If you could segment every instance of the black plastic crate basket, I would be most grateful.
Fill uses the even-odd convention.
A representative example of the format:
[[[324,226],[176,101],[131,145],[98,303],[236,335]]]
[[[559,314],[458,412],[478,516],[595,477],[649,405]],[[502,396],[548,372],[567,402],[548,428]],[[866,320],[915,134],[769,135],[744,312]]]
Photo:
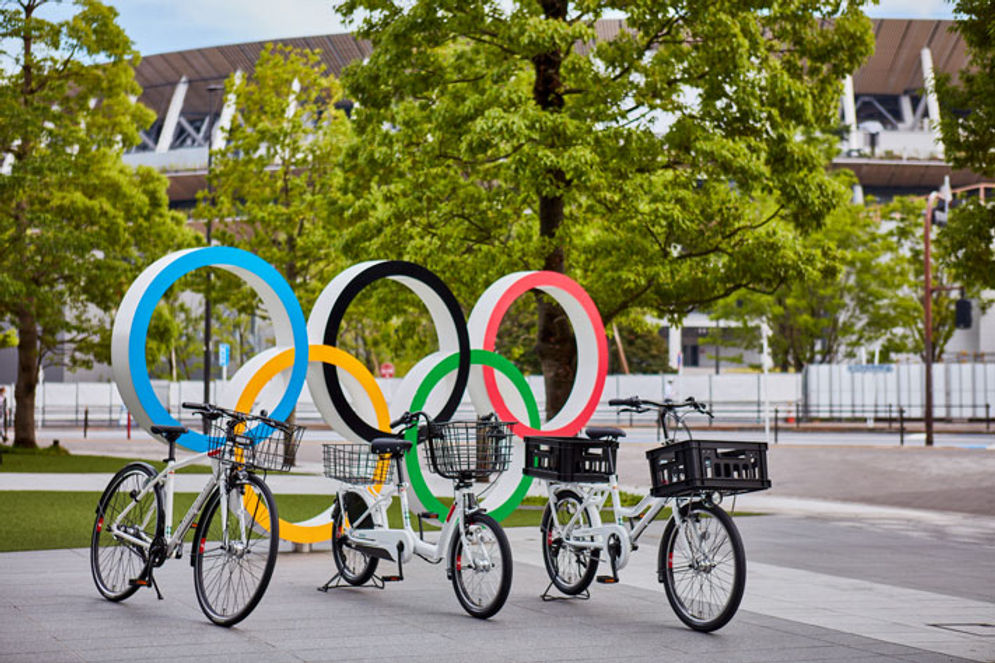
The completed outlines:
[[[208,451],[210,456],[225,462],[240,464],[252,469],[271,471],[289,471],[294,465],[304,428],[265,417],[240,413],[236,416],[226,413],[211,422],[211,430],[208,440]]]
[[[393,465],[389,454],[380,455],[373,453],[368,443],[323,444],[324,473],[327,477],[351,484],[368,485],[377,485],[393,482]]]
[[[432,471],[446,478],[459,480],[482,479],[507,470],[511,461],[512,423],[485,419],[470,421],[431,422],[420,432],[428,447],[429,464]]]
[[[653,449],[646,453],[649,462],[652,482],[652,494],[657,497],[687,496],[707,492],[719,492],[723,494],[735,494],[763,490],[771,486],[768,476],[766,457],[767,444],[760,442],[701,440],[688,440]]]
[[[615,440],[595,440],[579,437],[525,437],[525,464],[522,473],[532,477],[564,482],[603,483],[608,481],[615,472],[618,444]]]

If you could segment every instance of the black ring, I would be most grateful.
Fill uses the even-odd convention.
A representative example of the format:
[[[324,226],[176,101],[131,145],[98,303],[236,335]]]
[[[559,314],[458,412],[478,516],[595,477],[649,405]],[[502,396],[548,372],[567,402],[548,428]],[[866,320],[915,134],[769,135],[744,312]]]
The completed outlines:
[[[323,341],[325,345],[338,347],[337,340],[339,330],[346,311],[353,300],[365,287],[383,278],[406,277],[416,280],[430,288],[439,298],[448,311],[456,330],[459,359],[453,391],[435,419],[442,421],[451,419],[462,400],[468,381],[470,369],[470,345],[465,316],[454,294],[437,275],[422,266],[406,261],[393,260],[380,262],[369,267],[358,274],[343,288],[330,311],[325,327]],[[384,431],[374,428],[361,419],[346,399],[336,368],[328,363],[322,366],[325,385],[333,405],[349,428],[367,441],[384,436]]]

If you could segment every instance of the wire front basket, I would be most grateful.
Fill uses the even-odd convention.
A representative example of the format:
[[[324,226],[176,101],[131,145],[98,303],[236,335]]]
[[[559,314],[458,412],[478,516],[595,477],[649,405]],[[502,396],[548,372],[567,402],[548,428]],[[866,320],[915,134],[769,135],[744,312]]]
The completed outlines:
[[[369,443],[345,443],[341,444],[323,444],[324,473],[327,477],[351,484],[366,485],[378,485],[391,482],[393,478],[393,464],[388,453],[382,456],[371,452]]]
[[[305,428],[265,417],[240,413],[226,412],[210,422],[211,430],[208,439],[208,451],[210,456],[223,462],[240,464],[252,469],[270,471],[288,471],[294,466],[297,453]]]
[[[483,479],[493,474],[504,472],[511,462],[512,423],[489,420],[469,421],[431,422],[420,433],[428,444],[430,466],[432,471],[446,478],[457,480]]]

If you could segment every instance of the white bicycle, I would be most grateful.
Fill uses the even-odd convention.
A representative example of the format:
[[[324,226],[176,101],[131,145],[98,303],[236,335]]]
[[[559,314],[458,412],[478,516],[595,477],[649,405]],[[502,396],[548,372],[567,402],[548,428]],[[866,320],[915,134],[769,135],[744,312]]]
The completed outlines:
[[[109,600],[122,601],[143,587],[153,587],[159,599],[163,599],[153,572],[170,558],[181,558],[185,535],[194,530],[190,551],[197,599],[205,615],[214,623],[229,627],[248,617],[267,589],[277,557],[279,539],[277,506],[268,485],[253,470],[287,471],[292,466],[304,429],[265,417],[230,411],[207,404],[183,403],[183,407],[193,410],[212,422],[207,451],[176,462],[175,442],[189,430],[182,426],[151,426],[151,433],[168,441],[169,449],[165,467],[160,473],[144,461],[127,464],[111,479],[97,505],[90,550],[91,571],[98,591]],[[177,527],[173,530],[174,476],[177,469],[211,458],[214,472]]]
[[[611,573],[597,576],[598,583],[617,584],[619,571],[627,565],[641,535],[666,506],[673,506],[658,551],[657,575],[677,616],[691,629],[711,632],[724,626],[735,614],[742,599],[746,576],[746,560],[741,537],[731,517],[719,506],[720,496],[769,488],[764,443],[689,440],[662,446],[648,452],[653,489],[635,505],[627,508],[621,503],[616,466],[618,440],[626,434],[618,428],[589,427],[586,438],[526,437],[525,474],[547,481],[548,502],[540,525],[543,560],[552,585],[565,595],[588,597],[588,588],[595,579],[599,563],[607,563]],[[613,522],[602,523],[601,512],[610,497]],[[632,407],[640,399],[611,400],[610,405]],[[551,598],[548,587],[542,598]]]
[[[341,482],[333,512],[332,553],[338,573],[321,588],[322,592],[342,584],[331,584],[341,580],[350,585],[363,585],[371,581],[382,589],[384,582],[403,581],[403,568],[415,555],[434,565],[446,560],[446,572],[461,605],[471,616],[486,619],[497,613],[507,600],[512,580],[512,561],[510,545],[502,527],[479,505],[473,482],[506,470],[511,460],[511,424],[486,418],[475,421],[432,422],[424,412],[406,413],[390,426],[403,432],[417,425],[420,417],[426,421],[418,430],[418,443],[427,447],[431,470],[454,482],[454,499],[435,543],[424,540],[421,519],[438,519],[441,514],[419,513],[419,533],[412,528],[404,472],[404,456],[413,442],[396,437],[374,439],[370,444],[324,444],[325,475]],[[396,495],[400,500],[403,528],[395,529],[388,525],[387,509]],[[397,563],[397,575],[375,575],[380,560]]]

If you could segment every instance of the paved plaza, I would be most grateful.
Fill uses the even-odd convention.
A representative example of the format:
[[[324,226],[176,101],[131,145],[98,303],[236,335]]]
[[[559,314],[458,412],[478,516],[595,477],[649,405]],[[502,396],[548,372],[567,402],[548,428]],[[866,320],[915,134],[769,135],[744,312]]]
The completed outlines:
[[[158,574],[165,601],[146,590],[119,605],[102,600],[91,583],[86,549],[0,554],[0,661],[46,661],[175,660],[195,656],[222,661],[565,661],[569,660],[702,662],[825,661],[878,662],[995,661],[995,513],[988,512],[994,485],[995,453],[980,443],[938,449],[880,448],[872,445],[782,444],[770,451],[773,491],[740,497],[735,508],[766,515],[737,517],[748,557],[748,578],[743,606],[730,624],[714,634],[699,634],[684,627],[672,612],[654,573],[660,524],[649,529],[617,586],[593,585],[590,600],[542,601],[538,596],[547,585],[536,528],[509,528],[515,559],[513,590],[504,610],[486,623],[468,617],[459,606],[443,568],[416,560],[404,568],[406,580],[383,589],[335,589],[326,594],[315,590],[335,572],[326,543],[311,552],[282,551],[270,589],[255,612],[238,626],[227,630],[209,624],[197,605],[187,559],[167,563]],[[75,442],[63,436],[70,449],[119,453],[117,445],[128,444],[136,456],[162,453],[152,442],[106,438]],[[330,484],[321,477],[272,477],[277,492],[327,492]],[[649,440],[622,448],[621,476],[645,476],[642,446]],[[65,474],[55,480],[84,491],[95,481],[102,486],[107,477]],[[0,474],[0,490],[14,489],[16,481],[48,483],[39,476]]]

